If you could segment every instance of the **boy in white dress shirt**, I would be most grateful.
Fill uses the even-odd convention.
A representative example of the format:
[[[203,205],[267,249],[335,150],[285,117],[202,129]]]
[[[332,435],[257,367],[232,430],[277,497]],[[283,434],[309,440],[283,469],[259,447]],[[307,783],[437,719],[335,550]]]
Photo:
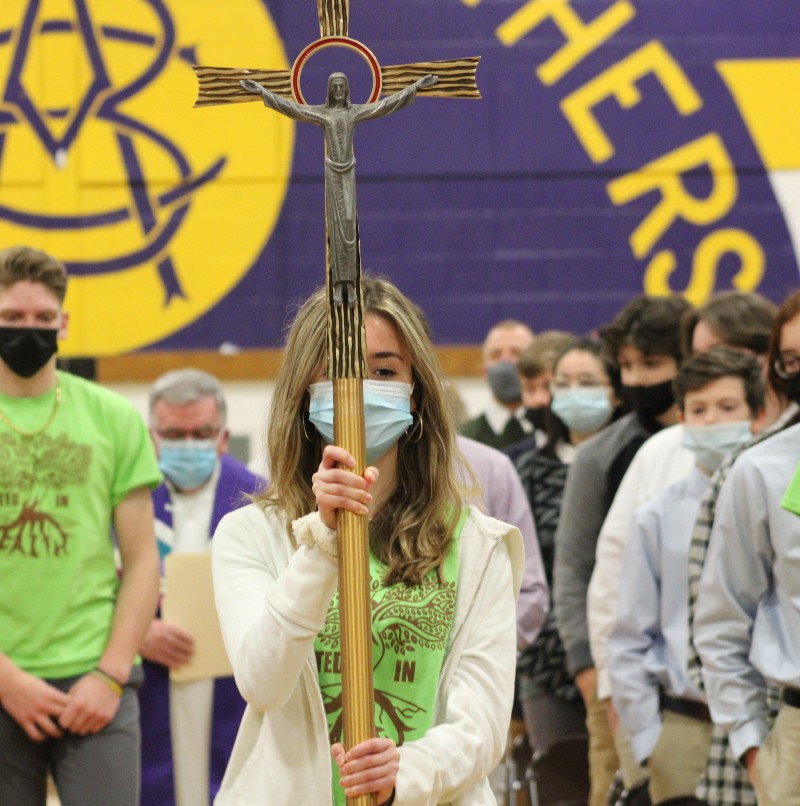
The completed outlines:
[[[675,797],[692,795],[705,765],[712,727],[704,695],[690,680],[687,673],[688,557],[691,534],[700,502],[712,474],[725,455],[750,438],[752,424],[763,408],[764,387],[762,370],[753,356],[733,348],[717,347],[686,360],[673,385],[684,428],[684,444],[696,455],[696,463],[690,474],[637,509],[624,558],[617,619],[609,641],[609,666],[613,703],[628,734],[636,761],[648,768],[650,796],[654,804]]]

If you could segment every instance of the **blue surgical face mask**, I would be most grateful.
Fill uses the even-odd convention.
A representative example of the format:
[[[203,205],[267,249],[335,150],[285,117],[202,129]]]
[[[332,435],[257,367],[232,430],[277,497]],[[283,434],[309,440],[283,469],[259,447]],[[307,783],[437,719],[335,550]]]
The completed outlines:
[[[552,392],[551,410],[566,426],[569,430],[579,434],[590,434],[596,432],[609,422],[613,412],[608,387],[571,387],[563,389],[555,388]]]
[[[746,443],[752,436],[750,421],[736,421],[734,422],[700,426],[692,426],[684,425],[683,430],[682,445],[694,453],[700,464],[713,473],[719,466],[726,455]]]
[[[363,380],[366,450],[366,460],[368,465],[372,464],[389,450],[413,422],[410,409],[412,385],[400,382]],[[333,381],[326,381],[310,385],[309,420],[319,432],[324,442],[330,445],[334,444],[333,411]]]
[[[159,467],[163,473],[179,490],[191,490],[199,487],[206,483],[213,474],[217,461],[217,442],[213,440],[163,440],[159,441]]]

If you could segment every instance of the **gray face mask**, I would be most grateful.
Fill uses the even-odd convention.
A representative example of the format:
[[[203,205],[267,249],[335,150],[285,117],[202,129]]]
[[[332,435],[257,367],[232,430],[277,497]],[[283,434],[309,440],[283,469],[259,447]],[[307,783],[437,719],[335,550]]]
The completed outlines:
[[[492,392],[498,401],[505,404],[521,403],[521,384],[516,364],[506,361],[493,364],[487,370],[487,379]]]

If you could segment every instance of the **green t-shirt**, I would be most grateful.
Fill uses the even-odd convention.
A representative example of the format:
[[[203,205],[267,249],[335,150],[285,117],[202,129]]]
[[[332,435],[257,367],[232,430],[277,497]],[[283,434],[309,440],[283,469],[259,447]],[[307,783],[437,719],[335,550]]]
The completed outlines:
[[[67,373],[58,372],[62,400],[46,430],[28,437],[18,434],[0,418],[0,650],[25,671],[44,678],[62,678],[84,673],[95,666],[107,644],[119,582],[111,533],[113,510],[131,491],[142,486],[156,487],[161,478],[150,437],[140,415],[127,400],[111,391]],[[34,432],[46,423],[55,405],[56,389],[38,397],[24,399],[0,395],[0,410],[22,431]]]
[[[421,585],[411,586],[400,583],[384,588],[383,581],[388,568],[370,553],[370,582],[372,613],[372,657],[376,732],[379,736],[392,738],[398,746],[423,736],[432,725],[436,691],[455,611],[457,572],[457,539],[454,539],[445,559],[441,583],[435,569],[428,574]],[[338,590],[329,606],[325,626],[314,642],[320,686],[326,713],[331,744],[342,741],[342,700]],[[346,802],[344,791],[339,784],[339,768],[332,762],[333,790],[337,806]],[[468,514],[466,508],[461,515],[455,534],[459,534]]]
[[[800,464],[793,476],[787,489],[781,501],[781,507],[795,514],[800,515]]]

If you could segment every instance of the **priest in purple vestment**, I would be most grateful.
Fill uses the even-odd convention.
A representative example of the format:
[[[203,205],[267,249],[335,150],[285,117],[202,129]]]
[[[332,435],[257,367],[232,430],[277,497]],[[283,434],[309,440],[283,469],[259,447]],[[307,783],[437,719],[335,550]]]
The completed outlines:
[[[162,619],[159,611],[148,630],[140,651],[144,659],[145,682],[140,692],[142,743],[142,806],[209,806],[219,788],[245,707],[232,677],[178,682],[170,681],[170,670],[187,664],[194,652],[194,637],[183,628]],[[207,552],[216,526],[225,514],[248,502],[246,496],[262,486],[265,482],[227,453],[229,433],[226,427],[226,404],[219,381],[207,373],[192,369],[182,369],[162,375],[152,386],[149,402],[150,428],[165,481],[153,494],[158,544],[161,558],[172,552]]]

